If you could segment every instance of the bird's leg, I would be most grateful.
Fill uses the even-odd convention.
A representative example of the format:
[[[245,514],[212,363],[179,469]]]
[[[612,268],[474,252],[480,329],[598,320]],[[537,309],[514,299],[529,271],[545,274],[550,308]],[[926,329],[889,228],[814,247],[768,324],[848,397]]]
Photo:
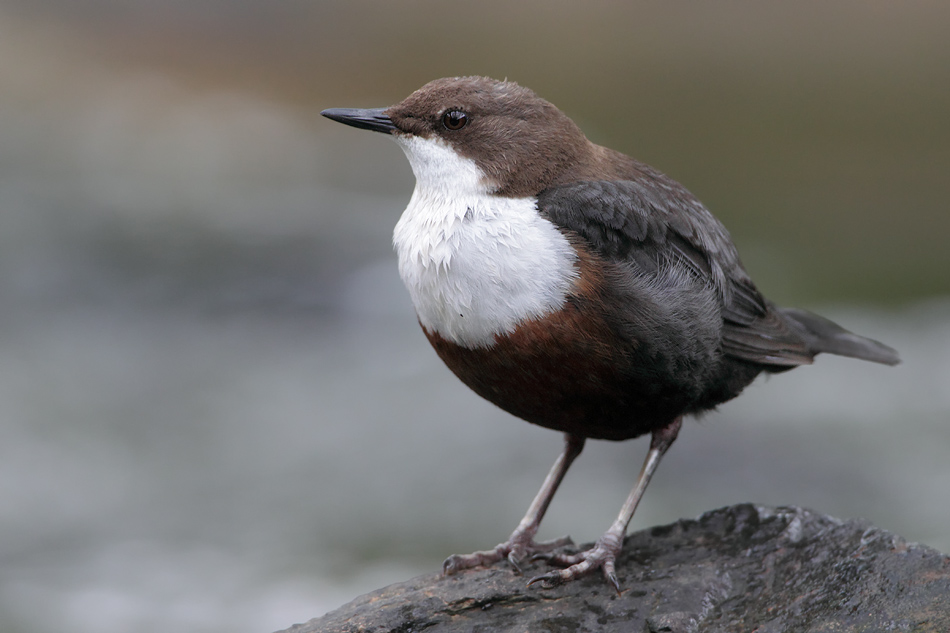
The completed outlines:
[[[535,577],[529,581],[529,585],[539,582],[546,587],[552,587],[575,579],[585,575],[598,568],[602,569],[605,576],[619,593],[621,589],[615,571],[615,561],[622,548],[625,532],[637,506],[650,480],[662,457],[676,439],[681,426],[682,417],[678,417],[673,422],[653,432],[650,449],[634,488],[623,505],[616,520],[591,549],[575,555],[553,554],[544,554],[538,557],[557,565],[566,567]]]
[[[452,555],[443,562],[443,575],[450,575],[464,569],[491,564],[506,558],[517,573],[521,573],[520,563],[526,556],[546,552],[571,543],[569,536],[536,544],[533,540],[542,519],[558,487],[572,462],[581,453],[586,438],[565,433],[565,447],[550,471],[524,517],[507,541],[490,550],[480,551],[465,555]]]

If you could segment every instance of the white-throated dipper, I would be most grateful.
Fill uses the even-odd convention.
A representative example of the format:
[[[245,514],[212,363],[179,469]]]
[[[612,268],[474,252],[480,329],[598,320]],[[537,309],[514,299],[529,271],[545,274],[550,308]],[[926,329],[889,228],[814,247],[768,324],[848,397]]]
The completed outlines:
[[[478,76],[433,80],[393,107],[376,109],[327,109],[322,115],[352,126],[390,134],[406,153],[417,181],[411,198],[394,231],[400,274],[408,289],[424,333],[447,366],[475,392],[518,418],[565,433],[565,447],[514,533],[494,549],[449,557],[442,566],[445,574],[507,558],[517,572],[523,558],[535,555],[561,568],[529,580],[552,586],[600,569],[619,592],[614,563],[632,515],[660,459],[678,435],[683,415],[700,414],[738,395],[760,372],[775,373],[808,363],[821,351],[891,365],[899,362],[896,351],[806,311],[778,307],[763,297],[744,269],[727,230],[687,189],[652,167],[589,141],[573,121],[550,103],[515,83]],[[587,438],[624,440],[652,433],[650,449],[637,482],[615,521],[592,549],[573,555],[555,552],[568,539],[539,543],[533,539],[556,489]]]

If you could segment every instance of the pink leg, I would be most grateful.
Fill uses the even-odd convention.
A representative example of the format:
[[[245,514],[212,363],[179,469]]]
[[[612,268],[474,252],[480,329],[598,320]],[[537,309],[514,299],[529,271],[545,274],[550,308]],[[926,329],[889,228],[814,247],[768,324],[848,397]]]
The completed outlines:
[[[572,462],[582,451],[585,441],[583,437],[565,434],[565,448],[556,461],[524,517],[506,542],[500,544],[491,550],[479,551],[466,555],[452,555],[443,562],[443,575],[451,575],[461,570],[479,566],[489,565],[506,558],[517,573],[521,573],[520,563],[526,556],[546,552],[571,543],[570,537],[539,543],[535,543],[533,539],[544,515],[558,487]]]
[[[662,457],[676,438],[681,427],[681,416],[666,426],[653,432],[651,446],[636,485],[625,502],[617,518],[611,526],[590,550],[574,555],[550,554],[539,556],[554,564],[567,567],[532,578],[528,584],[539,582],[546,587],[552,587],[579,578],[600,567],[609,582],[620,592],[620,588],[615,569],[615,559],[621,550],[626,530],[637,506],[650,480]]]

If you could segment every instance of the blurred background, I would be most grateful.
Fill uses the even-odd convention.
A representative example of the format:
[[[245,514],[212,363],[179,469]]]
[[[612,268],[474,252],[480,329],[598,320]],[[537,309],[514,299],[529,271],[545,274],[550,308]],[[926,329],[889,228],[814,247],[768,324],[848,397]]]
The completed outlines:
[[[478,3],[286,0],[2,0],[0,18],[0,627],[5,632],[270,631],[309,619],[379,586],[438,569],[444,556],[494,546],[513,530],[561,446],[560,435],[515,420],[472,395],[443,368],[418,329],[391,250],[391,231],[414,186],[409,166],[394,142],[321,119],[323,107],[386,107],[437,76],[479,73],[519,81],[566,110],[594,140],[638,157],[683,182],[728,225],[760,289],[779,303],[810,308],[899,349],[905,362],[895,369],[835,357],[752,386],[740,399],[685,427],[632,523],[636,530],[739,502],[802,505],[843,518],[864,517],[907,538],[950,552],[950,212],[950,2],[872,0],[708,3],[487,1]],[[589,443],[553,504],[540,536],[592,541],[609,525],[634,482],[648,442]]]

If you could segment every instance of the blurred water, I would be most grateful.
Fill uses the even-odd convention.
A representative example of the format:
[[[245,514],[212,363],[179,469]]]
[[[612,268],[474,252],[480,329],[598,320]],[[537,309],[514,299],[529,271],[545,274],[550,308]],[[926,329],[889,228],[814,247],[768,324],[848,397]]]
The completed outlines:
[[[559,435],[511,419],[467,391],[442,367],[419,331],[396,273],[389,234],[412,186],[400,151],[378,138],[313,125],[314,113],[243,95],[186,90],[160,74],[117,74],[96,67],[67,74],[39,56],[41,80],[4,76],[20,88],[0,94],[0,629],[6,631],[264,631],[306,620],[380,585],[438,569],[444,555],[492,546],[513,529],[561,446]],[[835,358],[753,385],[742,398],[686,428],[661,468],[633,524],[634,530],[731,503],[800,504],[843,517],[863,516],[906,537],[950,552],[950,459],[950,302],[939,299],[888,312],[844,306],[817,309],[853,329],[900,349],[905,363],[895,369]],[[595,539],[612,520],[639,469],[646,442],[615,444],[591,442],[563,485],[543,527],[543,537],[570,533],[578,542]]]
[[[466,392],[429,351],[408,310],[394,303],[390,314],[223,316],[203,313],[60,306],[6,322],[2,330],[0,482],[0,607],[4,631],[269,630],[307,619],[377,586],[437,568],[443,555],[494,545],[513,527],[560,447],[558,435],[512,420]],[[911,539],[950,551],[947,447],[950,440],[950,305],[942,304],[891,315],[831,310],[831,315],[900,347],[906,363],[895,370],[832,358],[750,388],[744,397],[686,429],[666,460],[633,525],[637,529],[738,501],[802,504],[841,516],[864,516]],[[591,541],[606,527],[633,482],[645,445],[592,443],[568,478],[544,526],[544,533]],[[359,274],[352,288],[398,283],[391,269],[378,267]]]

